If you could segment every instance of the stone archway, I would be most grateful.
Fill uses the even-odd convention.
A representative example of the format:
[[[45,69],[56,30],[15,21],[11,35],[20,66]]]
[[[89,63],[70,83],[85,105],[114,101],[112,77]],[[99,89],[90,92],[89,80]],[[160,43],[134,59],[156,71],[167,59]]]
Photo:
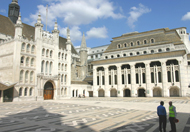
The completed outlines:
[[[114,89],[111,89],[110,92],[110,97],[117,97],[117,91],[114,87]]]
[[[44,100],[53,99],[54,95],[54,89],[53,84],[49,81],[45,83],[44,88]]]
[[[153,97],[162,97],[162,92],[161,88],[157,87],[156,86],[153,90]]]
[[[99,89],[98,93],[98,97],[105,97],[105,91],[103,89]]]
[[[131,97],[131,90],[129,89],[124,89],[123,92],[123,97]]]
[[[145,90],[144,88],[139,88],[138,91],[138,97],[146,97]]]
[[[170,97],[179,97],[179,88],[177,87],[171,87],[170,90]]]

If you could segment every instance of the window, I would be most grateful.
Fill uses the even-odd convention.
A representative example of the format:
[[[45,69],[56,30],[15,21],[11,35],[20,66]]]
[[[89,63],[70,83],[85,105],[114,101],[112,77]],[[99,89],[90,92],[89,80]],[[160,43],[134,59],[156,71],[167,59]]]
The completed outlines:
[[[154,43],[154,39],[151,39],[151,43]]]
[[[30,92],[29,95],[32,96],[32,94],[33,88],[30,88]]]
[[[23,70],[21,71],[20,72],[20,82],[24,81],[23,80],[23,74],[24,74]]]
[[[65,66],[65,71],[67,71],[67,63]]]
[[[41,67],[41,71],[43,74],[44,70],[43,72],[44,66],[44,61],[42,61]]]
[[[48,57],[49,51],[47,48],[46,53],[46,57]]]
[[[23,43],[21,49],[23,52],[25,49],[25,43]]]
[[[21,63],[23,66],[24,62],[24,57],[22,55],[21,59]]]
[[[178,81],[179,83],[179,75],[177,70],[175,71],[175,75],[176,79],[175,77],[177,83]]]
[[[139,55],[141,53],[138,52],[135,54]]]
[[[109,75],[109,85],[111,85],[111,75]]]
[[[166,51],[170,51],[170,48],[166,48]]]
[[[24,92],[24,96],[27,96],[27,90],[29,89],[25,88]]]
[[[123,54],[123,56],[126,56],[126,54]]]
[[[65,54],[65,62],[67,59],[67,54]]]
[[[28,80],[28,71],[26,71],[25,76],[25,81],[27,84]]]
[[[97,85],[99,85],[99,76],[97,76]]]
[[[130,56],[134,55],[132,54],[134,53],[130,53]]]
[[[119,43],[118,48],[121,48],[120,44]]]
[[[19,96],[22,96],[22,88],[20,88],[19,91]]]
[[[58,59],[60,59],[60,57],[61,53],[59,51],[58,55]]]
[[[52,70],[52,61],[49,66],[49,74],[51,74]]]
[[[32,84],[33,80],[33,70],[30,74],[30,81]]]
[[[52,58],[53,51],[50,51],[50,58]]]
[[[99,50],[96,51],[99,52]]]
[[[104,51],[104,49],[101,50]]]
[[[137,45],[140,45],[140,41],[137,41]]]
[[[35,48],[34,44],[31,49],[31,53],[34,53]]]
[[[28,43],[27,48],[27,52],[31,51],[30,50],[30,45]]]
[[[34,58],[32,58],[31,61],[31,66],[34,66]]]
[[[158,49],[158,52],[162,52],[162,49]]]
[[[114,75],[115,80],[115,84],[117,84],[117,75]]]
[[[128,84],[131,84],[131,74],[128,74]]]
[[[113,54],[111,57],[112,58],[114,58]]]
[[[171,75],[170,71],[167,71],[168,81],[169,82],[171,82]]]
[[[144,44],[147,44],[147,40],[144,40]]]
[[[118,57],[120,57],[119,53],[117,56]]]
[[[154,50],[151,50],[151,53],[154,53]]]
[[[65,75],[64,82],[67,83],[67,75]]]
[[[133,46],[133,42],[131,42],[131,46]]]
[[[26,66],[29,66],[29,57],[27,57],[26,60]]]
[[[96,55],[96,58],[98,58],[98,55]]]
[[[63,75],[61,75],[61,82],[63,82]]]
[[[62,53],[62,61],[64,57],[64,53]]]
[[[142,52],[145,54],[147,54],[147,51]]]
[[[105,85],[104,76],[102,76],[102,85]]]
[[[105,55],[105,59],[108,59],[107,55],[106,57]]]
[[[92,54],[91,59],[93,59],[93,55]]]
[[[125,42],[124,47],[127,47],[127,44]]]

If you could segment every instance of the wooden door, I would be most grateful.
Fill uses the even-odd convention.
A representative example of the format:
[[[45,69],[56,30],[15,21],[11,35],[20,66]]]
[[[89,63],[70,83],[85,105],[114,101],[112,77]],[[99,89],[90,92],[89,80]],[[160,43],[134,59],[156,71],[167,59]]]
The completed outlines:
[[[51,99],[53,99],[53,90],[44,90],[44,100]]]

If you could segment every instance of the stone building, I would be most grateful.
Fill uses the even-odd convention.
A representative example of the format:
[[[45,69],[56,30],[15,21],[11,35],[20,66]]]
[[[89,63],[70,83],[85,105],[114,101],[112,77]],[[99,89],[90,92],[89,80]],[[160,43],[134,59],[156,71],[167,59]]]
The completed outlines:
[[[8,17],[0,15],[0,88],[0,92],[1,102],[14,101],[40,100],[53,99],[60,99],[73,97],[77,97],[83,94],[88,97],[161,97],[186,96],[190,96],[190,48],[189,35],[186,31],[185,27],[173,29],[165,28],[140,33],[136,32],[124,34],[118,37],[113,38],[110,44],[92,48],[87,48],[86,44],[85,35],[83,34],[82,40],[80,48],[75,48],[72,43],[70,37],[70,31],[68,27],[67,32],[67,38],[60,37],[57,23],[56,21],[52,33],[43,30],[43,25],[41,21],[41,15],[39,14],[34,27],[21,22],[20,7],[17,0],[13,0],[9,7],[9,12]]]
[[[189,96],[190,92],[189,86],[190,80],[190,48],[189,35],[186,31],[186,27],[181,27],[183,28],[171,29],[168,28],[158,29],[141,33],[135,32],[124,34],[118,37],[113,38],[111,43],[103,54],[101,60],[93,61],[93,95],[96,97],[157,97]]]

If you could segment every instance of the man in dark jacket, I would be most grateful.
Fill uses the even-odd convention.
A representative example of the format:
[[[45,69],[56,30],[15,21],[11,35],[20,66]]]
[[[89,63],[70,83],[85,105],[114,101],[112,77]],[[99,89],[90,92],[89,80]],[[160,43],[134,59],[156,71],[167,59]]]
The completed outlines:
[[[157,114],[159,117],[159,131],[162,132],[162,125],[163,127],[163,131],[166,132],[166,110],[164,106],[163,107],[164,103],[165,102],[161,101],[159,106],[157,108]]]

